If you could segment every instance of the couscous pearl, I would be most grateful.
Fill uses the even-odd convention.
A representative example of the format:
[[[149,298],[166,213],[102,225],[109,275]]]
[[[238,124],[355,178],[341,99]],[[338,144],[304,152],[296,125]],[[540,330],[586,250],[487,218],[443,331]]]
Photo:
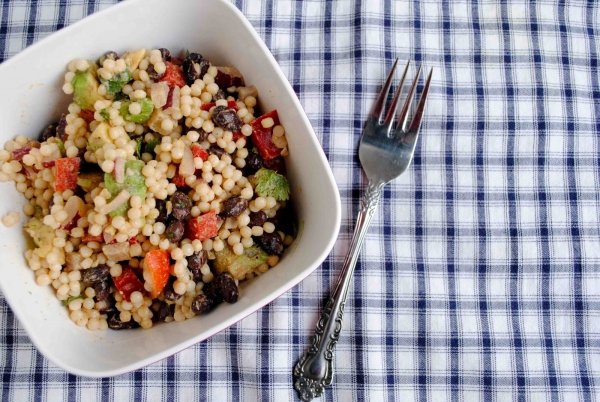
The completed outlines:
[[[133,291],[130,296],[130,300],[133,306],[138,307],[142,305],[144,301],[144,299],[142,293],[138,291]]]
[[[186,293],[187,287],[185,282],[178,279],[173,283],[173,288],[174,292],[180,295],[182,295]]]
[[[271,222],[265,222],[263,225],[263,230],[267,233],[273,233],[275,229],[275,227],[273,223]]]

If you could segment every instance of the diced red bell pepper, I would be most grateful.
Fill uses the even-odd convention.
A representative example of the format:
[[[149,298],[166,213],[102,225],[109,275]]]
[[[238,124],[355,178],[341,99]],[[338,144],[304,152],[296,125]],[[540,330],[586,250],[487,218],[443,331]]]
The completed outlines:
[[[241,131],[236,131],[232,133],[232,137],[234,141],[236,141],[241,138],[243,138],[245,137]]]
[[[209,111],[210,109],[216,105],[216,103],[214,102],[208,102],[210,103],[205,103],[200,106],[201,110],[205,111]],[[227,106],[229,108],[231,108],[237,111],[238,110],[237,103],[235,100],[229,100]]]
[[[170,258],[168,250],[157,249],[147,252],[144,261],[144,276],[146,280],[146,285],[150,285],[150,297],[155,298],[161,293],[168,281],[170,274]]]
[[[42,162],[42,166],[45,168],[50,168],[55,166],[56,162],[55,160],[51,160],[53,161],[48,161]]]
[[[128,239],[128,243],[131,245],[139,243],[138,242],[138,241],[136,237],[137,236],[134,236]]]
[[[79,114],[80,117],[84,120],[85,120],[87,124],[91,123],[95,119],[93,110],[83,109],[82,109]]]
[[[210,211],[195,218],[191,218],[188,222],[187,228],[188,230],[187,237],[192,240],[197,239],[203,241],[214,237],[218,234],[219,224],[219,218],[215,211]]]
[[[129,267],[122,268],[122,274],[117,277],[113,277],[113,281],[117,289],[121,294],[126,301],[130,301],[130,296],[134,291],[138,291],[142,292],[144,290],[144,286],[133,270],[133,269]]]
[[[75,189],[77,184],[77,178],[80,166],[80,157],[69,157],[67,158],[60,158],[55,161],[55,191],[60,192],[70,189]]]
[[[166,69],[164,75],[160,79],[160,81],[168,82],[167,83],[171,88],[175,87],[181,87],[185,86],[185,82],[182,70],[180,66],[178,66],[171,62],[166,61]]]
[[[179,188],[185,187],[187,185],[183,176],[179,174],[176,174],[171,180],[172,184],[173,183]]]
[[[277,147],[272,141],[273,133],[273,127],[279,124],[279,120],[277,110],[273,110],[273,111],[266,113],[252,121],[251,125],[253,130],[252,135],[252,140],[262,158],[268,160],[275,158],[281,154],[282,149]],[[275,124],[269,128],[264,128],[261,122],[265,119],[271,117]]]
[[[191,146],[191,150],[194,157],[198,157],[205,161],[207,160],[209,155],[207,151],[204,148],[197,144],[192,144]]]

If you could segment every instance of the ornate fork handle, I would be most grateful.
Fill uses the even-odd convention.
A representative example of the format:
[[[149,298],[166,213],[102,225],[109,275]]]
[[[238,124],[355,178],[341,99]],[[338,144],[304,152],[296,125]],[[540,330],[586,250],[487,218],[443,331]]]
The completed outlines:
[[[328,300],[317,324],[311,346],[298,361],[293,372],[295,382],[294,387],[299,392],[301,400],[308,401],[323,394],[324,387],[331,384],[333,375],[333,364],[334,348],[338,340],[342,327],[343,314],[348,290],[361,247],[374,213],[379,202],[383,183],[372,184],[370,181],[362,198],[355,228],[349,250],[343,265],[341,274],[336,285],[335,290]]]

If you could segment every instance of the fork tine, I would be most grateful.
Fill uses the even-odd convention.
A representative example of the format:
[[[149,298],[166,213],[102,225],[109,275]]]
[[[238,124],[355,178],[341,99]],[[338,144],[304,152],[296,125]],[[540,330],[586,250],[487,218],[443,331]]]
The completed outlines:
[[[419,66],[413,82],[410,89],[406,99],[400,112],[398,118],[398,122],[397,126],[404,132],[406,131],[406,127],[408,118],[408,113],[413,99],[420,74],[421,70],[421,66]]]
[[[393,121],[394,116],[396,113],[398,106],[398,102],[404,83],[408,70],[410,62],[410,59],[406,64],[398,87],[395,93],[386,115],[384,122],[384,125],[389,129]]]
[[[377,119],[377,123],[381,120],[384,110],[384,105],[389,92],[398,61],[397,57],[390,71],[384,84],[370,113],[370,117]]]
[[[424,87],[418,105],[411,123],[409,128],[409,132],[416,132],[417,134],[420,127],[421,122],[424,111],[426,101],[428,94],[431,78],[432,78],[433,68],[431,68],[429,73]]]

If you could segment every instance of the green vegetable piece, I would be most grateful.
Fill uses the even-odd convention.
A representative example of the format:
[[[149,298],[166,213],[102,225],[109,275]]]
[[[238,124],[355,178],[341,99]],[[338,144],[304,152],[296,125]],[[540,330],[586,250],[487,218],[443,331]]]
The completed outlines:
[[[63,141],[62,140],[57,138],[57,145],[62,157],[65,157],[66,155],[66,149]]]
[[[92,150],[90,151],[95,151],[100,148],[106,143],[112,142],[109,134],[110,126],[107,122],[101,122],[95,129],[90,136],[88,140],[87,149]]]
[[[133,79],[131,73],[128,69],[117,74],[110,79],[102,82],[106,85],[108,94],[113,96],[122,91],[123,87]]]
[[[249,273],[254,271],[258,267],[266,262],[268,257],[267,253],[263,251],[260,247],[254,246],[244,249],[244,254],[240,255],[236,255],[230,247],[226,246],[221,251],[215,252],[215,267],[218,272],[227,272],[231,274],[234,279],[242,280]]]
[[[39,256],[45,257],[54,248],[53,244],[53,240],[55,236],[53,228],[44,224],[41,219],[35,218],[31,218],[24,226],[24,230],[29,234],[35,244],[39,249]]]
[[[97,172],[91,172],[87,173],[79,173],[77,180],[77,185],[82,188],[86,192],[91,192],[95,188],[97,188],[99,184],[103,181],[103,177],[101,173]]]
[[[144,98],[136,102],[138,102],[141,106],[141,112],[135,116],[129,112],[129,105],[132,103],[129,101],[123,101],[120,108],[120,113],[123,118],[128,121],[140,124],[145,123],[150,117],[154,109],[154,105],[151,100],[147,98]]]
[[[160,140],[157,138],[153,138],[153,139],[146,141],[145,148],[145,152],[152,153],[153,153],[155,148],[159,143],[160,145]]]
[[[140,159],[141,159],[142,152],[143,148],[143,139],[142,137],[138,137],[136,140],[136,149],[135,153],[137,158]]]
[[[264,197],[271,196],[280,201],[285,201],[289,199],[290,188],[289,183],[285,176],[279,174],[272,170],[264,168],[260,168],[255,174],[253,179],[256,193],[260,196]]]
[[[101,115],[103,119],[107,121],[110,120],[110,115],[107,108],[100,110],[100,115]]]
[[[142,160],[130,160],[125,163],[125,177],[123,183],[117,183],[112,174],[108,173],[104,173],[104,183],[105,187],[111,194],[114,197],[120,193],[125,188],[131,196],[136,195],[145,200],[147,189],[145,183],[145,179],[141,172],[145,164]],[[128,209],[128,204],[125,203],[110,213],[111,216],[124,215]]]
[[[63,306],[68,306],[72,301],[80,299],[84,299],[85,298],[81,295],[76,295],[78,296],[71,296],[67,298],[68,299],[62,301]]]
[[[75,75],[71,82],[73,89],[73,98],[75,103],[83,109],[93,109],[93,106],[96,101],[102,99],[98,92],[99,83],[92,72],[93,71],[87,70],[86,72],[78,71]]]

